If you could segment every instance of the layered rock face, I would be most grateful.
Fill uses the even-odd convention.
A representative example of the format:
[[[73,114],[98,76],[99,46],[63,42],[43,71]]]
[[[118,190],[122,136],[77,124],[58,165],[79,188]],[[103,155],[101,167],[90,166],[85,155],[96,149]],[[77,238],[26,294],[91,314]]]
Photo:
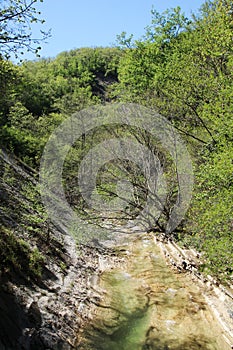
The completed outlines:
[[[91,242],[87,245],[78,247],[74,239],[61,229],[50,223],[43,210],[37,190],[37,174],[20,161],[1,150],[0,155],[0,193],[1,197],[0,210],[0,222],[1,236],[0,243],[1,253],[0,260],[1,264],[0,285],[0,350],[36,349],[73,349],[78,347],[79,329],[90,316],[90,311],[92,303],[93,292],[90,288],[90,280],[93,275],[98,275],[99,269],[98,261],[100,256],[113,254],[108,250],[102,251],[96,246],[96,242]]]

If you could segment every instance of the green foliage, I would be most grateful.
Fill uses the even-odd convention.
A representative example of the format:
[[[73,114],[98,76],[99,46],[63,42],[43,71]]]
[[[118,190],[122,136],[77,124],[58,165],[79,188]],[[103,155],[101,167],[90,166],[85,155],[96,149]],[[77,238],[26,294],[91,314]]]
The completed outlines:
[[[20,78],[20,71],[18,67],[14,66],[11,62],[7,61],[4,60],[0,58],[0,126],[4,125],[7,121],[7,114],[9,113],[9,109],[11,105],[14,101],[16,93],[16,87],[19,82]]]
[[[40,139],[35,137],[27,132],[27,130],[20,130],[13,126],[13,127],[4,126],[1,131],[0,136],[1,134],[1,140],[6,146],[7,144],[8,149],[15,153],[18,157],[19,156],[31,166],[36,166],[40,154],[42,154],[44,143],[42,144]]]
[[[20,276],[34,279],[38,279],[41,275],[44,264],[44,259],[40,252],[39,252],[37,248],[33,249],[30,248],[29,244],[22,239],[17,238],[12,232],[3,227],[0,227],[0,244],[1,254],[0,258],[1,270],[7,272],[12,272],[22,274]]]
[[[129,100],[148,105],[153,105],[157,104],[158,94],[158,83],[164,79],[164,67],[171,53],[171,48],[174,42],[177,42],[181,33],[187,28],[190,22],[181,12],[181,8],[177,7],[166,11],[161,14],[153,9],[152,12],[152,24],[146,28],[146,33],[143,40],[135,41],[132,49],[127,51],[120,62],[119,73],[120,86],[118,88],[122,93],[123,98],[125,101],[125,96]]]
[[[12,54],[17,58],[21,55],[23,55],[25,50],[35,53],[37,56],[41,47],[39,46],[40,42],[45,40],[50,34],[49,32],[47,33],[41,31],[41,38],[33,38],[31,26],[32,27],[34,23],[44,24],[42,23],[46,22],[42,19],[40,19],[40,13],[35,6],[38,0],[1,0],[0,21],[0,54],[6,58],[10,58]],[[39,1],[43,3],[43,0]]]
[[[181,12],[181,9],[178,5],[176,8],[167,9],[162,13],[160,13],[153,8],[151,12],[152,16],[151,25],[147,26],[146,30],[145,39],[151,42],[155,42],[160,45],[161,49],[172,41],[177,38],[180,33],[188,28],[191,22],[185,15],[185,14]]]
[[[232,170],[233,148],[233,123],[232,118],[233,100],[232,77],[233,67],[232,30],[233,26],[232,5],[230,0],[215,0],[206,2],[201,8],[198,14],[189,19],[184,15],[179,7],[165,11],[161,14],[153,9],[151,25],[146,28],[145,35],[141,40],[135,41],[124,32],[118,36],[119,48],[85,48],[62,53],[54,59],[45,59],[34,62],[26,62],[19,67],[0,59],[0,104],[1,144],[8,148],[34,168],[38,166],[43,148],[48,138],[55,128],[72,113],[95,104],[110,102],[114,100],[136,102],[149,106],[168,117],[175,127],[182,132],[193,158],[196,182],[192,203],[188,216],[183,224],[180,239],[185,243],[192,244],[204,253],[206,258],[205,268],[224,280],[231,277],[233,268],[232,263],[233,250],[231,238],[232,234],[233,182]],[[80,163],[84,154],[96,144],[109,136],[114,137],[135,135],[135,131],[113,128],[108,130],[103,128],[88,135],[85,140],[80,139],[67,157],[64,166],[64,184],[68,201],[77,208],[83,208],[82,196],[77,189],[77,167]],[[100,170],[97,182],[97,192],[103,197],[116,198],[117,181],[128,176],[134,184],[134,196],[138,205],[143,205],[145,198],[145,180],[135,167],[120,161]],[[37,197],[31,198],[33,190],[23,188],[23,193],[28,200],[24,207],[25,212],[22,216],[22,228],[27,234],[36,235],[39,228],[44,227],[47,219],[41,208],[37,208],[37,214],[30,213],[30,203],[37,207]],[[163,168],[170,192],[169,206],[165,208],[167,214],[174,204],[177,189],[174,179],[175,167],[170,167],[171,161],[153,141],[149,140],[150,147],[165,159]],[[17,186],[15,179],[9,176],[9,185]],[[5,169],[5,179],[9,174],[9,170]],[[16,1],[18,7],[22,1]]]
[[[122,52],[116,48],[97,48],[95,49],[86,48],[62,53],[55,59],[44,59],[34,62],[25,62],[18,68],[11,63],[0,59],[0,82],[1,86],[0,99],[1,104],[0,109],[0,121],[2,128],[0,131],[0,143],[7,147],[31,166],[38,166],[41,157],[42,151],[50,135],[57,126],[69,115],[88,106],[104,102],[109,99],[108,94],[109,87],[117,81],[117,68]]]
[[[134,43],[132,42],[133,38],[133,36],[132,34],[127,37],[127,34],[124,30],[122,33],[116,36],[116,41],[117,47],[125,49],[126,48],[130,48],[134,47]]]
[[[47,115],[54,112],[68,115],[89,105],[99,103],[107,99],[107,92],[108,86],[113,82],[117,81],[117,68],[120,57],[122,53],[119,49],[113,48],[97,48],[95,49],[85,48],[62,53],[53,60],[41,60],[37,62],[27,62],[22,67],[23,75],[24,79],[21,88],[21,94],[20,98],[23,105],[34,115],[38,116]]]
[[[181,131],[188,144],[196,170],[196,185],[193,195],[193,202],[182,233],[180,237],[185,243],[192,244],[205,253],[207,269],[224,280],[232,274],[233,268],[233,247],[231,242],[232,230],[233,186],[232,168],[233,150],[233,127],[232,116],[233,100],[232,77],[233,68],[232,31],[233,26],[232,7],[231,1],[206,1],[200,10],[198,16],[194,16],[190,22],[182,13],[179,8],[165,11],[162,15],[152,10],[152,24],[147,28],[144,42],[136,42],[135,48],[128,49],[120,62],[119,73],[120,83],[115,90],[122,100],[132,100],[152,106],[172,121],[176,128]]]

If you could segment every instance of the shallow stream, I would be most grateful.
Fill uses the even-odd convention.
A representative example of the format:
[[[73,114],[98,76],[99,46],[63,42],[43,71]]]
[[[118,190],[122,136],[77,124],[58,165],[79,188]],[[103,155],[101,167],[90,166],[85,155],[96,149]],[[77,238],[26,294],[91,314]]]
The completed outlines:
[[[96,314],[90,326],[85,331],[81,349],[98,350],[163,350],[167,349],[176,350],[192,350],[196,349],[211,350],[230,350],[229,346],[225,341],[219,325],[205,301],[200,288],[191,278],[190,274],[180,273],[173,270],[167,265],[159,247],[155,243],[153,239],[145,235],[131,241],[125,246],[127,258],[127,262],[123,267],[104,272],[97,285],[102,289],[102,297],[95,311]]]

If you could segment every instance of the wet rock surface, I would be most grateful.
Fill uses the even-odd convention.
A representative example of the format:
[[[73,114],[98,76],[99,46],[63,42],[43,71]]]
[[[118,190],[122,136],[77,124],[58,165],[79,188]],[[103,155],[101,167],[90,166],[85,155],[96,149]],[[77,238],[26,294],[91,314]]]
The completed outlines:
[[[219,318],[214,314],[206,297],[208,291],[205,285],[199,284],[190,272],[181,272],[177,267],[173,270],[168,266],[167,255],[163,254],[163,250],[155,240],[153,235],[142,234],[129,241],[123,246],[125,250],[125,261],[120,268],[104,272],[100,278],[99,285],[100,289],[99,300],[94,311],[96,315],[84,331],[80,349],[112,350],[171,349],[175,350],[202,349],[210,350],[219,349],[231,349],[231,339],[229,335],[229,330],[225,330],[219,322]],[[209,295],[209,299],[213,300],[213,296]]]
[[[110,255],[115,254],[109,250],[104,254],[100,254],[94,246],[84,246],[80,255],[70,259],[69,270],[62,272],[56,264],[50,267],[50,271],[54,279],[47,279],[43,281],[43,288],[35,284],[26,284],[24,280],[19,280],[15,277],[10,281],[2,281],[2,286],[0,290],[0,350],[35,349],[58,349],[78,349],[78,335],[81,327],[92,318],[91,312],[92,308],[96,301],[97,293],[94,287],[95,275],[97,279],[100,272],[99,261],[100,259],[104,260],[108,267],[119,259]]]

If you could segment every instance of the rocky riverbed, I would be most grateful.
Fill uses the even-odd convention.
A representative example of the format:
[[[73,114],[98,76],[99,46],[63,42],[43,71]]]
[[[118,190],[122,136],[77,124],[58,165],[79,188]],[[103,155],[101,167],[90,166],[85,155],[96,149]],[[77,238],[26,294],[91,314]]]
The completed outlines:
[[[69,236],[65,237],[64,260],[69,268],[64,269],[56,260],[48,262],[40,283],[27,283],[22,277],[13,276],[6,279],[2,276],[0,294],[0,350],[36,350],[107,349],[125,349],[129,350],[144,349],[231,349],[233,342],[232,332],[233,326],[232,310],[233,306],[230,290],[226,290],[209,279],[201,276],[196,268],[198,260],[195,252],[182,250],[173,242],[155,238],[154,233],[148,234],[127,229],[127,233],[117,234],[113,240],[101,243],[95,240],[86,245],[77,246]]]
[[[109,268],[118,264],[120,259],[112,249],[106,249],[103,251],[92,242],[87,246],[81,246],[77,256],[75,244],[70,237],[66,244],[67,249],[66,254],[68,269],[64,269],[55,262],[46,267],[46,276],[44,275],[40,283],[27,282],[21,277],[14,276],[1,279],[0,298],[0,350],[41,350],[45,349],[49,350],[61,350],[78,349],[78,335],[84,324],[89,323],[92,318],[92,312],[96,299],[96,292],[92,289],[93,282],[99,275],[102,271],[99,261],[105,261],[105,267]]]
[[[94,316],[82,330],[79,345],[80,349],[112,350],[117,349],[133,350],[150,349],[207,349],[232,349],[232,331],[233,321],[231,312],[233,306],[231,296],[224,292],[223,287],[215,285],[213,281],[201,277],[196,269],[197,257],[194,251],[182,251],[175,243],[159,239],[155,240],[154,234],[141,233],[127,238],[125,243],[121,247],[124,257],[124,261],[120,266],[113,269],[105,268],[99,279],[95,282],[97,294],[96,305],[92,312]],[[118,244],[124,241],[118,238]]]

